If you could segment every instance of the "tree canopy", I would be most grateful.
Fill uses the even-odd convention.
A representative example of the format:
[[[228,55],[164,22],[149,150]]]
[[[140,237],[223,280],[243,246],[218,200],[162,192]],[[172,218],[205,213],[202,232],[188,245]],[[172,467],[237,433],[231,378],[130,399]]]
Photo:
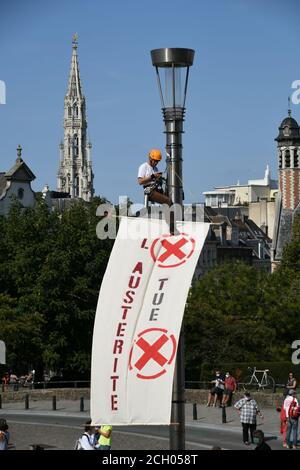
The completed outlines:
[[[197,282],[191,289],[186,309],[185,323],[187,377],[191,380],[199,379],[200,363],[207,362],[213,365],[228,362],[238,362],[287,361],[291,359],[291,346],[294,340],[300,339],[300,215],[294,221],[292,241],[285,248],[281,264],[273,274],[268,274],[259,271],[238,261],[217,266]]]
[[[49,211],[43,200],[39,201],[35,208],[22,209],[17,203],[12,205],[9,216],[0,218],[1,239],[0,244],[0,325],[1,338],[5,341],[7,349],[8,364],[22,373],[26,372],[30,366],[40,371],[47,367],[53,370],[60,370],[78,377],[89,373],[93,325],[99,289],[106,267],[112,245],[112,240],[99,240],[96,235],[96,226],[100,219],[96,217],[96,208],[103,200],[96,198],[91,204],[77,202],[62,214]]]

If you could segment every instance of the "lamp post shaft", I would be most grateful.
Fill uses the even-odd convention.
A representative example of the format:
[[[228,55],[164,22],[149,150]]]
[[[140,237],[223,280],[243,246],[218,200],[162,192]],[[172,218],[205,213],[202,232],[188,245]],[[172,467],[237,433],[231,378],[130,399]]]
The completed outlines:
[[[182,206],[183,200],[182,173],[182,144],[183,122],[184,109],[168,108],[163,110],[164,115],[166,139],[167,167],[167,187],[168,195],[172,200],[174,204]],[[171,450],[185,450],[185,380],[184,357],[184,336],[182,327],[178,346],[173,385],[171,415],[171,421],[169,438]]]
[[[182,174],[182,144],[183,122],[184,111],[180,109],[180,113],[172,108],[168,108],[163,110],[165,124],[166,142],[167,166],[167,187],[168,195],[172,200],[174,204],[182,205],[183,199]]]

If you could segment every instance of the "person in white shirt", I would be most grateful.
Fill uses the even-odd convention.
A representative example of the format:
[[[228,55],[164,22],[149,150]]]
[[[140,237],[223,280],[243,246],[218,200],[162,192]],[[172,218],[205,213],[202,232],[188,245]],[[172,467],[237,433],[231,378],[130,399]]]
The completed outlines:
[[[294,418],[290,416],[290,411],[291,405],[294,401],[295,406],[299,406],[299,402],[295,396],[295,390],[291,389],[288,393],[287,397],[285,398],[283,406],[284,408],[287,420],[287,421],[286,443],[288,448],[292,448],[296,449],[297,447],[298,427],[298,423],[299,417]],[[291,440],[292,435],[293,437],[293,443]]]
[[[148,195],[149,201],[167,205],[170,206],[172,205],[172,201],[169,197],[155,189],[156,188],[150,189],[153,185],[162,175],[162,173],[158,171],[157,164],[162,158],[161,151],[157,149],[151,149],[148,155],[148,162],[143,163],[139,168],[138,173],[138,184],[143,186],[145,189],[149,187],[150,191]]]
[[[83,435],[81,436],[80,441],[81,446],[82,450],[95,450],[94,439],[95,427],[91,425],[91,420],[90,420],[86,422],[85,427],[85,431]]]

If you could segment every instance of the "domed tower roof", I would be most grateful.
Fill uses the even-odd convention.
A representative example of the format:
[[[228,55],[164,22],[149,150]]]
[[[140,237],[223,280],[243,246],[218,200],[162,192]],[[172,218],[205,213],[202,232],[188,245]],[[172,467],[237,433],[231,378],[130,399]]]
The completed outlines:
[[[290,110],[289,112],[289,116],[283,120],[280,126],[279,127],[279,134],[275,140],[278,141],[282,141],[294,139],[300,140],[300,128],[296,120],[290,115]]]
[[[290,117],[285,118],[282,122],[280,126],[280,127],[284,127],[287,126],[291,128],[299,128],[299,126],[297,122],[293,117],[289,116]]]

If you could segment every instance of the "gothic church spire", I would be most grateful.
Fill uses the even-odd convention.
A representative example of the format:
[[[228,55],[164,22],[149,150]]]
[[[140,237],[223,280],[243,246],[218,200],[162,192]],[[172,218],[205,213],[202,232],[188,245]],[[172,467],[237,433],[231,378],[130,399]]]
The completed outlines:
[[[91,145],[87,138],[86,104],[84,94],[83,96],[79,70],[77,50],[78,46],[78,37],[74,34],[72,44],[72,55],[70,72],[67,92],[64,101],[64,141],[59,145],[60,151],[60,160],[57,181],[57,187],[58,191],[67,193],[73,198],[81,198],[86,201],[91,201],[94,192],[93,185],[93,180],[92,163],[90,155]]]

